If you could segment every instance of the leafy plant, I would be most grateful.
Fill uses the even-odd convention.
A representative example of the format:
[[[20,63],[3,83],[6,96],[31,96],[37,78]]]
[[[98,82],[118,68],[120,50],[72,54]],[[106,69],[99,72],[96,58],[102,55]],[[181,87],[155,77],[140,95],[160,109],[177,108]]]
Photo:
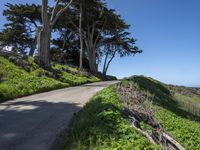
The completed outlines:
[[[133,128],[132,129],[131,125],[124,115],[123,112],[124,107],[120,101],[118,95],[116,91],[113,87],[109,87],[100,92],[94,97],[92,99],[84,108],[73,121],[71,130],[67,137],[65,145],[65,149],[73,149],[90,150],[97,149],[101,150],[112,149],[121,149],[125,150],[132,149],[136,150],[147,149],[156,149],[156,146],[150,143],[146,138]]]
[[[75,85],[79,85],[84,83],[93,82],[99,81],[99,79],[91,75],[92,76],[86,75],[81,75],[73,69],[71,69],[72,68],[66,66],[58,65],[57,66],[60,71],[61,76],[56,76],[52,75],[55,73],[51,72],[50,72],[38,67],[38,65],[34,62],[32,57],[29,57],[27,63],[29,68],[31,68],[29,72],[28,72],[21,67],[17,66],[4,57],[0,57],[0,69],[1,67],[0,74],[0,101],[4,101],[10,99],[23,96],[28,95],[35,93],[43,92],[51,90],[70,86]],[[66,68],[73,70],[74,74],[66,72],[67,71],[62,69],[62,68]]]
[[[181,94],[172,94],[173,93],[173,89],[169,86],[153,79],[142,76],[134,76],[122,82],[126,83],[124,84],[130,83],[137,84],[140,89],[141,90],[147,92],[146,96],[149,101],[145,101],[145,105],[150,106],[147,104],[153,101],[152,106],[155,111],[156,118],[161,124],[168,133],[169,133],[179,142],[187,149],[196,150],[200,149],[200,125],[199,121],[200,119],[196,114],[196,116],[188,109],[189,105],[182,105],[183,101],[188,101],[184,103],[187,103],[196,104],[198,107],[199,103],[198,98],[199,98],[195,92],[192,92],[190,88],[188,89],[184,87],[184,93],[182,87],[180,87]],[[141,124],[143,128],[144,128],[148,130],[149,128],[145,124]],[[177,85],[176,88],[176,92],[179,91],[179,87]],[[185,96],[181,95],[185,93],[187,93]],[[194,97],[191,96],[193,95]]]

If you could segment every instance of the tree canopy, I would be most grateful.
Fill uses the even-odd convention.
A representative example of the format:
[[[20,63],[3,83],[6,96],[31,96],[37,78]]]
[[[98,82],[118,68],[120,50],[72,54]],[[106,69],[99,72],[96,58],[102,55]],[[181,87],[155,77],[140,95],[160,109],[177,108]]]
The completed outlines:
[[[48,0],[42,0],[42,5],[28,4],[6,4],[7,9],[3,13],[8,22],[4,25],[4,29],[0,33],[0,40],[3,46],[4,45],[12,46],[24,53],[34,56],[34,52],[37,51],[40,59],[40,65],[43,66],[48,65],[52,61],[60,63],[71,63],[82,66],[93,73],[98,73],[98,64],[103,63],[103,70],[102,72],[105,76],[110,64],[116,55],[123,57],[132,55],[133,56],[137,53],[143,52],[135,45],[136,39],[134,39],[129,31],[130,25],[128,25],[116,11],[107,7],[105,1],[101,0],[59,0],[55,1],[55,5],[51,7],[48,4]]]

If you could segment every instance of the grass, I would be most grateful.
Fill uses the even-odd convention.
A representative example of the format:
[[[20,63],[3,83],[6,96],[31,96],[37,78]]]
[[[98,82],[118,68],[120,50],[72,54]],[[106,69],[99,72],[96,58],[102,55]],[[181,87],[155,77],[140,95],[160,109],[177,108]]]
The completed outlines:
[[[0,89],[0,102],[8,99],[12,99],[13,98],[31,94],[36,93],[42,92],[54,89],[61,88],[69,86],[68,84],[62,83],[51,78],[45,77],[47,76],[39,77],[38,77],[29,73],[21,68],[15,65],[8,60],[2,57],[0,57],[0,68],[1,68],[0,72],[1,76]]]
[[[86,74],[88,73],[78,72],[77,68],[73,68],[66,66],[58,65],[54,65],[52,71],[47,71],[39,67],[33,60],[33,58],[29,57],[27,61],[22,60],[21,59],[21,63],[23,61],[23,63],[22,67],[20,67],[16,65],[7,59],[3,57],[0,56],[0,102],[11,99],[23,96],[47,91],[71,86],[76,85],[78,85],[86,83],[99,81],[100,80],[96,77],[92,75]],[[20,60],[16,60],[18,61],[19,64]]]
[[[109,149],[118,150],[130,150],[156,149],[156,146],[150,143],[146,138],[133,128],[132,128],[130,123],[125,117],[123,111],[124,107],[120,101],[119,103],[119,98],[117,92],[113,87],[109,87],[100,92],[94,97],[92,99],[75,118],[72,123],[72,127],[67,137],[65,145],[65,149],[70,150],[105,150]]]
[[[81,84],[95,82],[100,81],[100,79],[86,72],[79,72],[77,68],[72,68],[67,66],[56,64],[53,67],[53,69],[58,72],[59,72],[59,76],[58,80],[62,82],[70,84],[71,86],[75,85],[79,85]]]
[[[193,97],[184,95],[179,93],[175,93],[174,98],[177,101],[181,108],[189,112],[190,112],[195,115],[200,116],[200,97],[195,97],[197,96]]]
[[[179,142],[187,149],[195,150],[199,150],[200,148],[200,124],[199,120],[200,120],[199,116],[192,114],[192,112],[188,110],[187,112],[187,106],[181,104],[180,101],[187,101],[190,103],[197,103],[196,96],[188,98],[188,95],[193,95],[188,92],[188,91],[192,89],[187,90],[187,96],[182,95],[185,93],[182,93],[178,95],[173,95],[170,90],[170,87],[167,85],[152,79],[141,76],[135,76],[126,80],[126,82],[132,82],[137,85],[140,89],[146,92],[147,94],[148,99],[153,99],[153,107],[155,112],[156,118],[161,124],[167,132],[168,132]],[[178,88],[177,86],[176,89]]]
[[[155,107],[156,111],[156,117],[167,132],[168,132],[179,142],[187,149],[190,150],[199,150],[200,148],[200,123],[197,121],[188,119],[181,116],[169,110],[162,107],[157,106]],[[188,115],[187,117],[189,117]]]

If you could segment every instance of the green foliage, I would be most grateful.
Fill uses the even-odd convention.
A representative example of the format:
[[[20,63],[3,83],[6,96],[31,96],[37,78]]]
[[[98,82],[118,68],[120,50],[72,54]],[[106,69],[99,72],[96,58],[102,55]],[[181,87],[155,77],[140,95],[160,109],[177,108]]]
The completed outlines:
[[[79,85],[81,84],[95,82],[100,81],[100,79],[92,75],[85,72],[79,72],[77,68],[74,68],[62,65],[57,64],[53,66],[53,69],[60,73],[58,80],[65,83],[69,83],[71,85]]]
[[[199,90],[200,92],[199,88],[195,88],[189,87],[180,86],[168,85],[170,90],[175,93],[178,93],[182,95],[186,95],[184,96],[195,98],[193,97],[199,98],[200,97],[200,93]]]
[[[51,78],[45,77],[38,77],[30,74],[24,70],[16,66],[12,63],[10,62],[6,59],[2,57],[0,57],[0,65],[1,71],[0,69],[0,74],[4,74],[4,79],[0,84],[0,101],[2,101],[13,98],[31,94],[35,93],[42,92],[54,89],[66,87],[68,86],[68,84],[62,83]]]
[[[190,112],[195,115],[200,116],[200,95],[199,97],[195,96],[187,96],[179,93],[175,93],[174,95],[174,99],[178,102],[179,106],[180,107],[185,110],[189,112]]]
[[[112,81],[113,80],[117,80],[117,77],[109,75],[106,75],[105,80]]]
[[[137,84],[139,88],[147,93],[146,95],[148,99],[153,100],[152,106],[155,112],[156,118],[161,124],[167,132],[168,132],[179,142],[187,149],[196,150],[200,149],[200,124],[199,122],[200,118],[197,116],[193,115],[190,111],[186,111],[186,106],[181,105],[180,101],[189,101],[189,103],[197,103],[196,97],[193,99],[191,96],[189,100],[188,97],[181,94],[177,95],[172,95],[173,91],[170,92],[168,89],[170,89],[170,86],[166,85],[155,80],[150,78],[148,78],[141,76],[134,76],[124,81],[123,84],[127,85],[125,84],[132,82],[135,84]],[[143,124],[141,125],[148,130],[148,127]],[[177,88],[176,86],[176,92],[177,90],[178,86]],[[149,103],[151,102],[147,102],[145,103]]]
[[[143,122],[140,122],[140,126],[143,130],[151,132],[153,129],[151,126]]]
[[[190,120],[189,118],[184,118],[175,113],[174,113],[169,110],[162,107],[156,106],[155,107],[156,111],[157,109],[156,117],[160,122],[162,126],[163,126],[165,130],[172,134],[172,136],[186,148],[186,149],[191,150],[199,150],[200,148],[200,124],[199,122],[194,120]]]
[[[30,49],[34,49],[36,48],[35,41],[36,43],[35,35],[38,22],[41,22],[41,6],[33,4],[12,4],[8,3],[4,6],[8,7],[3,11],[3,14],[6,18],[8,22],[5,24],[3,29],[0,33],[0,39],[2,43],[2,44],[7,45],[14,46],[15,49],[20,50],[20,52],[26,53],[26,51],[24,50]]]
[[[155,80],[151,78],[149,78],[142,76],[134,76],[126,80],[131,81],[137,83],[140,88],[140,89],[150,92],[148,93],[154,94],[161,98],[162,97],[166,95],[170,95],[170,92],[166,86],[160,82]]]
[[[83,109],[73,121],[71,130],[67,136],[65,148],[69,150],[70,149],[77,149],[83,150],[90,149],[92,150],[97,149],[108,150],[106,149],[126,150],[131,149],[136,150],[149,149],[156,149],[156,146],[151,144],[146,138],[135,130],[124,116],[123,111],[124,106],[120,102],[116,91],[113,87],[109,87],[100,92],[94,97],[92,99]]]
[[[88,75],[83,73],[79,73],[77,69],[68,67],[66,66],[56,65],[55,70],[60,71],[58,72],[62,75],[60,76],[54,76],[54,73],[52,72],[47,71],[39,67],[34,61],[32,57],[29,57],[27,62],[25,64],[26,71],[21,67],[19,67],[15,65],[7,59],[2,57],[0,57],[0,69],[1,67],[0,74],[0,102],[6,100],[18,97],[32,94],[51,90],[70,86],[75,85],[79,85],[84,83],[100,81],[97,77],[90,75]],[[70,71],[67,72],[67,70],[63,70],[62,68],[66,68]]]
[[[33,57],[29,56],[27,61],[29,66],[32,68],[30,69],[31,71],[34,70],[38,69],[39,67],[35,62]]]

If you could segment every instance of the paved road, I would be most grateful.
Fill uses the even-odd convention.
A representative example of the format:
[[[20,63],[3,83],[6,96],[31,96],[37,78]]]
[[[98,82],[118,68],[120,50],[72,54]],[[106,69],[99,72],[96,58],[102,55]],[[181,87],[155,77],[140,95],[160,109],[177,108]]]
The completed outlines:
[[[116,83],[118,81],[111,81],[107,82],[101,82],[83,85],[82,86],[72,87],[34,95],[21,98],[6,102],[0,104],[0,150],[48,150],[52,148],[56,141],[61,135],[66,130],[71,118],[73,117],[74,113],[77,113],[89,100],[94,94],[109,85]]]

